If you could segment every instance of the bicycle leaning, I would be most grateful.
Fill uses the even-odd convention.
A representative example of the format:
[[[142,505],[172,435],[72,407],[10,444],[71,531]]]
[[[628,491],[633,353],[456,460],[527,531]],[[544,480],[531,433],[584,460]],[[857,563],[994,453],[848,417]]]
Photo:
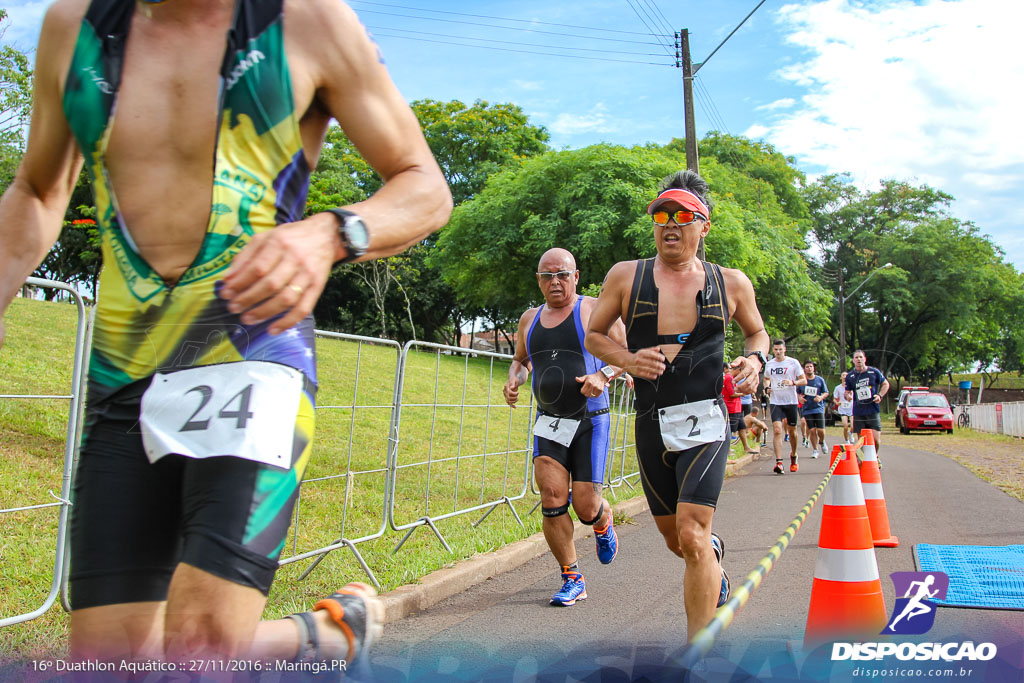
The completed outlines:
[[[970,416],[967,405],[959,405],[953,404],[952,409],[954,415],[959,408],[960,412],[956,420],[958,428],[963,429],[970,428]]]

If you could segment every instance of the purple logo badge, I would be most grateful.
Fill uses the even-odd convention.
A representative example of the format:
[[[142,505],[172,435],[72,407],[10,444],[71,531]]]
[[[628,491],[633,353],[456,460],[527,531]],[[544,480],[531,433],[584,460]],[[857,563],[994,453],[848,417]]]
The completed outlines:
[[[895,572],[890,574],[897,596],[892,614],[887,625],[880,634],[918,635],[925,633],[933,626],[937,604],[932,599],[945,599],[949,584],[949,577],[944,572]]]

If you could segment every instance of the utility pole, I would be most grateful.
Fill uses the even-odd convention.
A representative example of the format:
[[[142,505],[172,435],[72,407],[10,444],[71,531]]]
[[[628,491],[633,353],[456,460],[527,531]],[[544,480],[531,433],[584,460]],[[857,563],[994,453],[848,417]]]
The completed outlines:
[[[693,75],[688,33],[688,29],[680,30],[681,60],[683,76],[685,143],[686,164],[689,170],[699,173],[699,164],[694,112],[692,86]]]
[[[843,272],[840,266],[838,273],[839,297],[839,324],[840,344],[841,364],[839,372],[841,373],[847,369],[847,355],[845,318],[845,300]]]
[[[715,48],[704,61],[699,63],[694,67],[691,60],[688,33],[688,29],[681,29],[677,36],[676,68],[682,68],[683,74],[685,135],[685,147],[687,168],[699,174],[699,166],[697,140],[693,103],[692,82],[695,74],[756,11],[767,0],[761,0],[754,8]],[[704,241],[702,237],[698,245],[697,256],[701,261],[705,259]]]
[[[692,88],[693,74],[689,43],[688,29],[683,28],[677,35],[680,41],[677,45],[681,50],[676,52],[677,60],[677,67],[681,65],[683,74],[684,117],[685,135],[685,152],[687,169],[699,174],[699,163]],[[703,237],[699,242],[696,257],[702,261],[705,260],[705,249]]]

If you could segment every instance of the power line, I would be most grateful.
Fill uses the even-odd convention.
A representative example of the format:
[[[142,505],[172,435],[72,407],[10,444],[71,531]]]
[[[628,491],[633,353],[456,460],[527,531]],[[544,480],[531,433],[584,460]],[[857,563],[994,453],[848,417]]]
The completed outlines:
[[[640,20],[649,31],[651,36],[657,40],[659,37],[655,30],[651,27],[633,4],[632,0],[626,0],[627,3]],[[673,55],[672,51],[667,44],[661,43],[662,47],[668,54]]]
[[[441,40],[418,38],[412,36],[375,33],[375,36],[389,37],[423,42],[444,44],[475,48],[549,56],[612,62],[650,65],[659,66],[673,66],[672,64],[661,62],[646,62],[634,60],[627,60],[577,55],[533,51],[499,47],[487,45],[477,45]]]
[[[653,6],[657,13],[662,19],[664,23],[668,30],[669,34],[673,34],[675,30],[671,23],[663,13],[655,0],[650,0],[650,4]]]
[[[450,38],[463,40],[486,41],[492,43],[497,43],[554,49],[596,52],[608,54],[613,54],[660,57],[659,53],[648,53],[621,51],[605,50],[597,48],[587,48],[555,45],[524,43],[517,41],[504,41],[491,38],[479,38],[461,35],[442,34],[394,27],[376,26],[367,25],[366,28],[376,31],[380,30],[387,31],[397,31],[437,37]],[[383,35],[377,33],[373,35]]]
[[[763,5],[766,0],[761,0],[758,4],[721,42],[703,61],[694,65],[693,73],[695,76],[698,70],[715,54],[750,17]]]
[[[675,31],[665,19],[665,15],[659,12],[651,0],[639,0],[651,10],[646,14],[651,17],[651,21],[656,25],[659,30],[666,31],[666,27],[668,27],[668,35],[672,35]]]
[[[647,33],[571,25],[548,22],[463,13],[412,7],[375,2],[368,0],[352,0],[357,3],[423,12],[427,12],[511,22],[524,23],[534,25],[542,25],[593,31],[630,35],[647,36]],[[421,17],[402,14],[383,12],[372,10],[359,10],[360,13],[373,13],[412,18],[476,25],[515,30],[542,32],[535,29],[499,26],[431,17]],[[554,33],[554,35],[571,35],[562,33]],[[618,40],[611,38],[602,38],[606,40]]]
[[[703,91],[713,110],[721,126],[720,130],[723,130],[727,133],[731,134],[725,121],[714,102],[712,97],[709,91],[703,83],[703,82],[698,76],[695,80],[698,87]]]

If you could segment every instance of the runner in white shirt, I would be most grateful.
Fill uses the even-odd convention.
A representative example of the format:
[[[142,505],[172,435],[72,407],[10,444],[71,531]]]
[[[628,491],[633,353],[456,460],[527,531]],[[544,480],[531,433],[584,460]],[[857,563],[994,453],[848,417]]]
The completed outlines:
[[[773,471],[777,474],[784,474],[782,453],[784,446],[784,423],[789,436],[791,472],[797,472],[797,440],[795,428],[798,422],[798,409],[797,386],[805,386],[807,381],[801,364],[797,359],[786,357],[786,345],[784,339],[776,339],[773,344],[774,358],[768,361],[764,370],[764,382],[771,389],[770,403],[771,419],[773,427],[773,441],[776,463]]]
[[[841,416],[844,436],[844,443],[854,443],[851,437],[852,421],[853,401],[845,398],[845,381],[848,373],[844,371],[841,376],[840,382],[834,389],[833,394],[837,414]]]

